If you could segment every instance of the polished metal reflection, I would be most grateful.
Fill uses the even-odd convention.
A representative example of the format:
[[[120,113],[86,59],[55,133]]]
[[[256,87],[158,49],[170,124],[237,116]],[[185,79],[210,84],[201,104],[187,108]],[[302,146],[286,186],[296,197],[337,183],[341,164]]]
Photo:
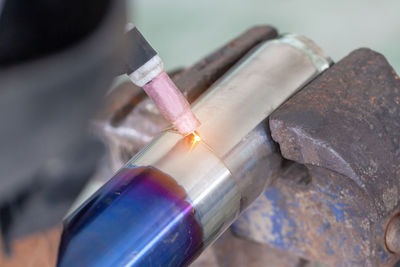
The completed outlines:
[[[196,211],[196,216],[203,228],[204,248],[208,245],[224,231],[245,207],[249,205],[266,187],[279,167],[281,159],[268,131],[267,117],[281,104],[294,93],[330,65],[331,61],[313,42],[303,37],[294,35],[287,35],[275,40],[264,43],[253,50],[226,75],[217,82],[197,101],[193,105],[193,111],[203,124],[197,130],[203,141],[195,143],[192,136],[183,137],[172,131],[164,132],[129,162],[128,166],[153,166],[170,175],[185,189]]]

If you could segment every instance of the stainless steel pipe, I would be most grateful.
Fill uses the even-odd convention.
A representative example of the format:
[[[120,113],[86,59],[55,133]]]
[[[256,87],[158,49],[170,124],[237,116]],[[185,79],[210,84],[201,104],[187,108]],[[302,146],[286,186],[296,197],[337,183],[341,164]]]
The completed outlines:
[[[311,41],[298,35],[286,35],[278,39],[264,43],[253,50],[227,74],[223,77],[193,104],[193,111],[203,124],[197,131],[202,141],[196,141],[192,135],[184,137],[172,130],[164,132],[127,163],[125,167],[67,220],[60,251],[59,265],[75,264],[74,257],[88,264],[107,263],[117,265],[122,263],[126,266],[148,265],[152,263],[163,265],[185,265],[191,262],[197,254],[210,245],[265,188],[279,168],[281,159],[268,131],[267,118],[277,107],[309,81],[329,67],[331,60]],[[104,234],[104,229],[112,230],[112,235]],[[96,246],[97,239],[108,240]],[[119,255],[108,256],[111,250]]]

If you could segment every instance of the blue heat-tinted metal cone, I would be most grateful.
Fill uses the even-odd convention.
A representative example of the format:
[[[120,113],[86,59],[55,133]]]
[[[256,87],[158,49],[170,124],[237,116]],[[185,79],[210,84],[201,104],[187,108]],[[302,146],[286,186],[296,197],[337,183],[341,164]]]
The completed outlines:
[[[123,169],[98,191],[65,221],[64,229],[60,245],[57,266],[61,267],[82,266],[183,266],[189,264],[202,249],[202,230],[194,215],[195,211],[187,199],[186,193],[172,178],[153,168],[141,167],[132,169]]]

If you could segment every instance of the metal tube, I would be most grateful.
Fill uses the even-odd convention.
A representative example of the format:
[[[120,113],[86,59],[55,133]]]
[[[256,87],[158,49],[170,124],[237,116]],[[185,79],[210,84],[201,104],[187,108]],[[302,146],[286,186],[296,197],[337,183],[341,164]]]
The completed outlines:
[[[184,137],[173,131],[164,132],[126,164],[122,170],[78,209],[66,223],[59,254],[59,266],[70,266],[76,263],[104,266],[112,265],[139,266],[152,264],[166,266],[187,265],[203,250],[214,241],[253,200],[263,191],[279,168],[281,159],[275,145],[270,137],[266,120],[270,113],[294,93],[330,65],[330,59],[311,41],[299,36],[287,35],[260,45],[252,51],[227,74],[208,90],[193,106],[193,111],[203,124],[197,129],[202,141],[196,142],[192,135]]]

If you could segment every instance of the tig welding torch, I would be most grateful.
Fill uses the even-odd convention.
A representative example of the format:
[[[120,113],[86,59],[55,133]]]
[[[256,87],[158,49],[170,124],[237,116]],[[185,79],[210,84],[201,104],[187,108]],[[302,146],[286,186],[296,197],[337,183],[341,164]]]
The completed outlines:
[[[137,86],[142,87],[158,108],[161,113],[167,120],[173,124],[177,131],[183,135],[187,135],[193,132],[201,124],[191,110],[190,105],[186,99],[173,82],[164,70],[163,62],[157,53],[150,45],[136,27],[134,27],[126,33],[128,40],[130,44],[128,56],[126,59],[124,72],[128,74],[132,82]]]

